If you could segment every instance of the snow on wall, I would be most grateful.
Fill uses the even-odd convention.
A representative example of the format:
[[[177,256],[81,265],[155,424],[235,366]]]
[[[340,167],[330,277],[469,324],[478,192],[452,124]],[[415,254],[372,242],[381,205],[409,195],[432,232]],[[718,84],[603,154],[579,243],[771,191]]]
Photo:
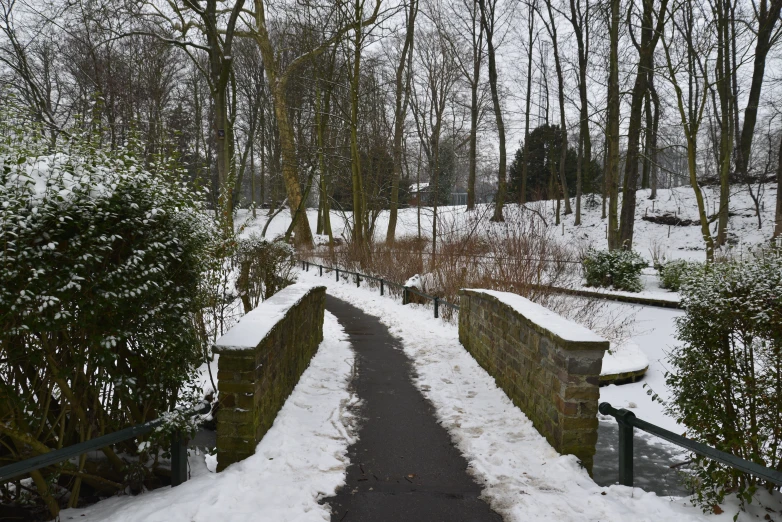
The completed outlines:
[[[214,349],[220,356],[218,363],[218,387],[220,406],[217,416],[217,467],[219,471],[254,454],[256,446],[275,422],[278,413],[304,373],[323,338],[323,329],[325,309],[325,286],[298,284],[283,289],[249,313],[232,329],[218,341]]]
[[[610,344],[586,328],[566,320],[546,309],[514,294],[484,290],[462,290],[460,300],[459,327],[459,340],[480,365],[495,379],[497,384],[530,419],[536,428],[559,453],[575,455],[584,467],[591,472],[597,442],[599,383],[602,359]]]
[[[276,324],[313,289],[318,285],[302,283],[297,283],[283,289],[262,303],[243,317],[235,326],[217,340],[214,346],[220,350],[247,350],[256,348]]]
[[[531,301],[517,294],[506,292],[481,289],[466,289],[471,292],[481,293],[492,296],[508,306],[532,322],[544,328],[563,340],[574,342],[607,342],[603,338],[585,327],[563,317],[546,308]]]

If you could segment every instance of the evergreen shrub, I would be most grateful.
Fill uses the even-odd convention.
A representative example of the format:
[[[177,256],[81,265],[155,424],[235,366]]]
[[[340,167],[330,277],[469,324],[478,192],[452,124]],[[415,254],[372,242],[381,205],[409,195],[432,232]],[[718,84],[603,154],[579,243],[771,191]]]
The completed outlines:
[[[667,375],[667,383],[672,395],[667,407],[670,414],[686,427],[687,437],[764,466],[778,469],[782,463],[782,317],[782,251],[763,250],[739,261],[714,264],[685,278],[681,290],[685,315],[677,319],[677,336],[679,341],[670,354],[671,369]],[[706,510],[723,501],[726,494],[735,492],[742,503],[751,501],[759,488],[775,488],[773,484],[764,484],[756,478],[714,461],[695,455],[689,481],[695,492],[694,500]]]
[[[628,250],[595,250],[590,248],[582,259],[587,286],[607,287],[630,292],[639,292],[644,288],[640,278],[641,271],[648,265],[637,252]]]
[[[704,264],[696,262],[683,260],[679,259],[670,261],[657,267],[660,278],[661,287],[673,291],[678,292],[682,284],[687,277],[694,276],[703,271]]]
[[[151,160],[135,145],[111,153],[93,146],[89,137],[71,137],[53,144],[32,126],[12,126],[12,118],[4,120],[5,132],[0,144],[0,429],[0,463],[16,461],[151,420],[198,396],[193,387],[195,370],[203,358],[203,344],[194,320],[199,308],[199,291],[206,264],[203,253],[213,231],[198,204],[199,195],[179,182],[174,162]],[[84,484],[104,494],[136,484],[139,474],[150,480],[163,441],[153,436],[103,449],[110,471],[83,461],[66,463],[31,474],[39,497],[55,517],[60,500],[71,497],[73,506]]]

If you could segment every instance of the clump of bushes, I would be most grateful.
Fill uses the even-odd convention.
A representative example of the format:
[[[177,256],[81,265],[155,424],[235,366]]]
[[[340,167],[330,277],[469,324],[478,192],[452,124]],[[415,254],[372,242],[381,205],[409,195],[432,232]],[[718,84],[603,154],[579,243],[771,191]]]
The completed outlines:
[[[590,248],[584,256],[582,260],[587,286],[607,287],[632,292],[640,292],[643,288],[640,276],[642,271],[647,265],[646,261],[635,251],[625,250],[605,250],[599,251]]]
[[[742,261],[712,264],[692,277],[685,278],[681,291],[685,315],[677,320],[677,336],[681,343],[674,347],[670,355],[671,370],[666,376],[672,396],[667,410],[687,427],[687,437],[764,466],[778,469],[782,460],[782,391],[779,377],[782,373],[782,250],[758,251]],[[736,493],[742,503],[749,502],[760,488],[772,489],[776,486],[714,461],[695,455],[690,483],[695,492],[695,499],[706,511],[723,501],[726,494]]]
[[[687,277],[697,277],[703,270],[705,265],[701,263],[679,259],[670,261],[657,267],[660,278],[660,283],[661,287],[672,291],[678,292]]]
[[[88,137],[76,137],[54,144],[44,140],[40,131],[29,126],[8,132],[0,143],[0,362],[0,462],[11,463],[151,420],[183,404],[185,397],[200,398],[194,390],[194,372],[203,359],[202,342],[195,320],[200,308],[200,289],[207,262],[203,255],[213,231],[199,204],[199,194],[177,181],[178,173],[173,163],[149,161],[140,149],[132,146],[111,153],[95,148]],[[140,446],[134,441],[102,449],[106,460],[69,462],[30,473],[37,499],[55,519],[63,501],[74,507],[82,493],[107,495],[154,480],[162,440],[143,437]],[[12,498],[22,492],[0,483],[3,498]]]
[[[269,240],[253,233],[250,237],[239,239],[236,256],[238,262],[239,270],[236,286],[242,301],[246,313],[255,308],[261,302],[291,283],[294,279],[293,272],[295,261],[294,251],[291,245],[281,240]]]

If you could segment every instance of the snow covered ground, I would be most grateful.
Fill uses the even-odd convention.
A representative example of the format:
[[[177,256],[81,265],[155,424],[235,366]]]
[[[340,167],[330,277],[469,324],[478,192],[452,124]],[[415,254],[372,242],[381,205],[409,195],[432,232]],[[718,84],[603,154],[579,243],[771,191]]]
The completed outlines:
[[[332,495],[344,481],[348,463],[347,448],[354,440],[352,415],[348,410],[358,399],[347,390],[353,371],[354,355],[343,329],[332,314],[325,312],[324,339],[312,361],[278,415],[273,425],[256,449],[256,454],[218,474],[213,473],[215,459],[193,454],[190,458],[191,480],[176,488],[163,488],[133,496],[114,497],[82,509],[71,509],[61,512],[60,521],[77,520],[87,522],[161,522],[330,521],[330,507],[318,503],[322,499]]]
[[[309,271],[300,275],[300,280],[325,283],[330,294],[348,301],[380,319],[403,343],[405,351],[412,360],[418,376],[416,384],[434,406],[438,417],[468,461],[470,470],[485,487],[484,494],[491,506],[509,521],[553,520],[560,521],[691,521],[700,520],[729,521],[738,510],[734,502],[728,504],[723,515],[704,515],[685,498],[662,498],[637,488],[614,486],[606,488],[597,486],[572,456],[562,456],[556,453],[519,409],[515,407],[494,381],[459,344],[457,326],[433,317],[417,305],[403,306],[389,296],[382,297],[375,291],[337,282]],[[669,323],[671,311],[654,309],[646,319],[649,331],[634,338],[643,347],[657,346],[662,356],[664,339],[656,343],[655,323]],[[625,395],[616,386],[600,397],[622,407],[637,394]],[[743,521],[755,520],[768,514],[762,506],[753,505],[737,519]],[[654,423],[664,416],[659,408],[655,414],[638,413]],[[658,385],[662,367],[657,367],[652,382]],[[630,385],[639,391],[637,400],[642,404],[643,393],[639,385]],[[667,336],[671,325],[663,326],[660,338]],[[777,501],[764,497],[769,502]]]
[[[670,260],[679,258],[705,261],[705,250],[699,226],[672,226],[662,225],[642,220],[644,215],[674,214],[683,219],[697,219],[697,207],[693,190],[686,186],[659,190],[655,201],[648,200],[649,190],[638,190],[634,242],[634,249],[651,262],[654,252]],[[732,185],[730,206],[729,239],[733,248],[741,249],[768,241],[773,233],[775,200],[778,186],[774,183],[765,184],[761,200],[761,226],[759,230],[754,204],[745,185]],[[594,247],[600,249],[607,249],[606,220],[601,218],[601,207],[598,196],[596,205],[590,206],[585,197],[582,204],[582,225],[574,226],[574,215],[562,216],[562,224],[556,227],[551,201],[534,202],[527,205],[544,216],[555,235],[567,244],[580,248]],[[481,229],[499,225],[488,222],[492,214],[481,204],[475,213],[467,213],[464,206],[441,207],[438,211],[440,232],[450,230],[468,234],[475,215],[481,216],[477,223]],[[416,208],[407,208],[399,211],[397,236],[416,236],[418,232],[418,212]],[[265,210],[259,210],[254,221],[247,210],[239,210],[237,224],[247,224],[246,233],[253,231],[260,233],[267,219]],[[332,211],[331,221],[335,238],[347,233],[344,221],[352,219],[351,213]],[[290,222],[290,214],[284,211],[273,220],[266,234],[270,237],[284,233]],[[709,216],[715,211],[718,200],[718,187],[705,187],[703,191]],[[375,229],[376,241],[384,241],[388,220],[388,210],[379,214]],[[431,208],[421,208],[421,232],[424,237],[431,237]],[[308,209],[307,215],[314,233],[317,221],[317,209]],[[716,222],[710,226],[714,233]]]

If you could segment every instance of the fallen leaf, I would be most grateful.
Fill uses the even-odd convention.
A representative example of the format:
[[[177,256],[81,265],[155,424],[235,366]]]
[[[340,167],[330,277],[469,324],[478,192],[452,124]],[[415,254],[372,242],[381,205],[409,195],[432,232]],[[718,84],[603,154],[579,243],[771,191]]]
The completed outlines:
[[[723,513],[724,511],[719,505],[715,504],[712,508],[713,513],[718,515]]]

